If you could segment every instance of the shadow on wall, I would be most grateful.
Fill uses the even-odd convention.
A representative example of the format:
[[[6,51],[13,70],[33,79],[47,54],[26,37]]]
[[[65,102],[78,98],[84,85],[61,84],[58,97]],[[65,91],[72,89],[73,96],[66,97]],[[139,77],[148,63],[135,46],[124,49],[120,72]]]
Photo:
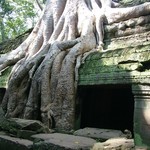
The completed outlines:
[[[6,90],[5,88],[0,88],[0,104],[1,104]]]

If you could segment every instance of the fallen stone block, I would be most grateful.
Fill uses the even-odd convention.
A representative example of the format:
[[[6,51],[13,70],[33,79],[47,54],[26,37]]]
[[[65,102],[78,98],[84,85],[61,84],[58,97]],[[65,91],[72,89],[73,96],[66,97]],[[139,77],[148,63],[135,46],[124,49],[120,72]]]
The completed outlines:
[[[11,134],[18,135],[16,134],[21,134],[17,132],[20,130],[25,130],[23,131],[27,130],[28,133],[28,131],[35,132],[36,134],[41,133],[49,133],[54,132],[47,127],[41,122],[37,120],[31,120],[16,118],[12,118],[8,119],[3,116],[4,117],[0,117],[0,129],[3,131],[5,131]]]
[[[28,130],[35,131],[37,133],[50,133],[50,130],[41,122],[37,120],[32,120],[24,119],[16,118],[13,118],[9,119],[9,120],[16,123],[20,128],[20,129],[24,130]]]
[[[64,150],[80,150],[78,149],[86,150],[90,150],[93,146],[95,142],[96,144],[96,140],[90,138],[78,136],[66,134],[56,133],[52,133],[54,134],[40,134],[34,135],[31,137],[35,139],[35,141],[33,145],[33,150]]]
[[[18,130],[16,137],[24,139],[32,140],[31,136],[38,133],[34,132],[36,131],[26,130]]]
[[[28,140],[18,138],[12,137],[5,135],[0,135],[0,150],[32,150],[33,142]]]
[[[82,136],[87,137],[93,138],[98,140],[102,142],[103,142],[111,138],[120,137],[124,136],[123,132],[119,130],[107,129],[92,128],[86,127],[87,128],[80,129],[74,132],[74,135]]]
[[[93,148],[91,149],[94,150],[135,150],[134,144],[134,140],[133,139],[119,138],[112,138],[114,139],[110,139],[106,141],[101,143],[99,142],[94,144]]]

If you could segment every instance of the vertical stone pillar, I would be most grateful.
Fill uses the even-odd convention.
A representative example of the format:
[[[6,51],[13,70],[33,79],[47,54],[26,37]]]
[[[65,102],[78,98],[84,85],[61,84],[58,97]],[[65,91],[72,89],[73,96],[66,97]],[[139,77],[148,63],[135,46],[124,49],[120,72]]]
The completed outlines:
[[[132,87],[132,91],[134,95],[134,102],[135,100],[134,109],[134,137],[135,145],[140,146],[146,146],[150,148],[150,85],[133,85]]]

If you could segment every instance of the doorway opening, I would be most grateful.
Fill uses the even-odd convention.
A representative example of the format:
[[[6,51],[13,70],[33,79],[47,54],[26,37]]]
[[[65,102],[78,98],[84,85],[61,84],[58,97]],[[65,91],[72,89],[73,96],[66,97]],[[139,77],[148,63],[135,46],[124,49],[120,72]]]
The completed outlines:
[[[132,93],[132,90],[131,85],[102,85],[100,86],[80,86],[78,89],[79,99],[81,108],[80,109],[81,114],[80,124],[80,128],[89,127],[101,128],[108,129],[114,129],[123,131],[126,129],[130,130],[133,134],[133,124],[134,104],[134,97]]]

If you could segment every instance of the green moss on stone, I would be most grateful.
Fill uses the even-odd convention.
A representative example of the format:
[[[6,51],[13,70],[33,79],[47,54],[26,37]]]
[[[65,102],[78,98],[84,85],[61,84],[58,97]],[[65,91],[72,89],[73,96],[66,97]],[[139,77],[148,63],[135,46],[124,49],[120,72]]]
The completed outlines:
[[[143,141],[141,137],[138,133],[134,133],[134,139],[135,145],[140,146],[145,146],[147,145],[143,144]]]
[[[0,130],[3,131],[8,132],[8,133],[16,135],[18,131],[20,128],[15,122],[10,121],[4,117],[1,117],[0,120]]]

